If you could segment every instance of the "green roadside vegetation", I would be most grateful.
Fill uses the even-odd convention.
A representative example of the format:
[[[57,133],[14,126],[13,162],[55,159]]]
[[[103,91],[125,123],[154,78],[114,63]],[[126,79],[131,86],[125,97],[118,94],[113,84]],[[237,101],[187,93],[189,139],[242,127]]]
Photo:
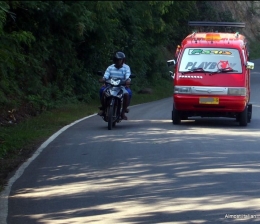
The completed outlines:
[[[251,41],[250,44],[250,53],[249,51],[250,55],[250,60],[259,59],[260,57],[260,48],[259,41]]]

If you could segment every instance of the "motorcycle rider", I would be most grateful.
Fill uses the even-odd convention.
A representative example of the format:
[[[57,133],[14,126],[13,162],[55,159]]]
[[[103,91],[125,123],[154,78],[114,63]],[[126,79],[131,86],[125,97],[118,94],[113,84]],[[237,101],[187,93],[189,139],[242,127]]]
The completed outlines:
[[[127,120],[127,118],[124,113],[129,112],[127,108],[130,102],[131,97],[132,93],[129,87],[130,85],[131,79],[129,78],[131,74],[131,72],[130,67],[126,64],[125,63],[125,58],[126,58],[124,53],[120,51],[117,51],[114,56],[113,59],[114,64],[108,66],[103,77],[100,81],[104,81],[107,79],[112,78],[110,77],[122,78],[127,81],[126,82],[126,87],[127,88],[123,87],[123,97],[124,95],[123,107],[121,115],[122,119]],[[103,117],[105,108],[105,103],[104,90],[107,88],[104,84],[100,89],[100,99],[101,103],[100,112],[97,114]]]

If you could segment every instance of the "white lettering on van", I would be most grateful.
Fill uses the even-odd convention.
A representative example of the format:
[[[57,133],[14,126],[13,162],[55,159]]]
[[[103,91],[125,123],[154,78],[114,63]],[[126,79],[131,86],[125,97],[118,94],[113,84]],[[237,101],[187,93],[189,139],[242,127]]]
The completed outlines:
[[[186,69],[190,68],[191,69],[201,68],[205,69],[209,68],[207,69],[215,69],[217,65],[217,63],[215,62],[204,62],[200,63],[200,65],[196,67],[197,63],[198,62],[188,62],[185,68]]]

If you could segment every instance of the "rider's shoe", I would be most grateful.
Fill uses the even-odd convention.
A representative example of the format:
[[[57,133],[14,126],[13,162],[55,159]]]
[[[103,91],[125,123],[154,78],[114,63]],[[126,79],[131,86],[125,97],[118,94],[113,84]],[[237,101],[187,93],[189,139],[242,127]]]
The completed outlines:
[[[130,109],[129,111],[128,107],[125,111],[125,113],[129,113]]]
[[[123,112],[121,115],[122,120],[127,120],[128,119]]]
[[[98,113],[99,116],[104,116],[105,114],[103,110],[100,110]]]

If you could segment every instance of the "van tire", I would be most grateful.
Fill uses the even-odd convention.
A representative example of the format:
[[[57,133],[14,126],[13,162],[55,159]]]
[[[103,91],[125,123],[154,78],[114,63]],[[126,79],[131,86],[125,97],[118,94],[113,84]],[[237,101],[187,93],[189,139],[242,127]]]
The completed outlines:
[[[242,126],[247,126],[248,120],[248,107],[246,106],[244,110],[239,114],[239,125]]]
[[[179,124],[180,124],[181,121],[179,113],[175,108],[174,104],[173,106],[172,115],[172,120],[173,124],[176,124],[174,125]]]
[[[252,122],[251,121],[252,115],[252,104],[248,104],[248,115],[247,113],[248,119],[248,123]]]

